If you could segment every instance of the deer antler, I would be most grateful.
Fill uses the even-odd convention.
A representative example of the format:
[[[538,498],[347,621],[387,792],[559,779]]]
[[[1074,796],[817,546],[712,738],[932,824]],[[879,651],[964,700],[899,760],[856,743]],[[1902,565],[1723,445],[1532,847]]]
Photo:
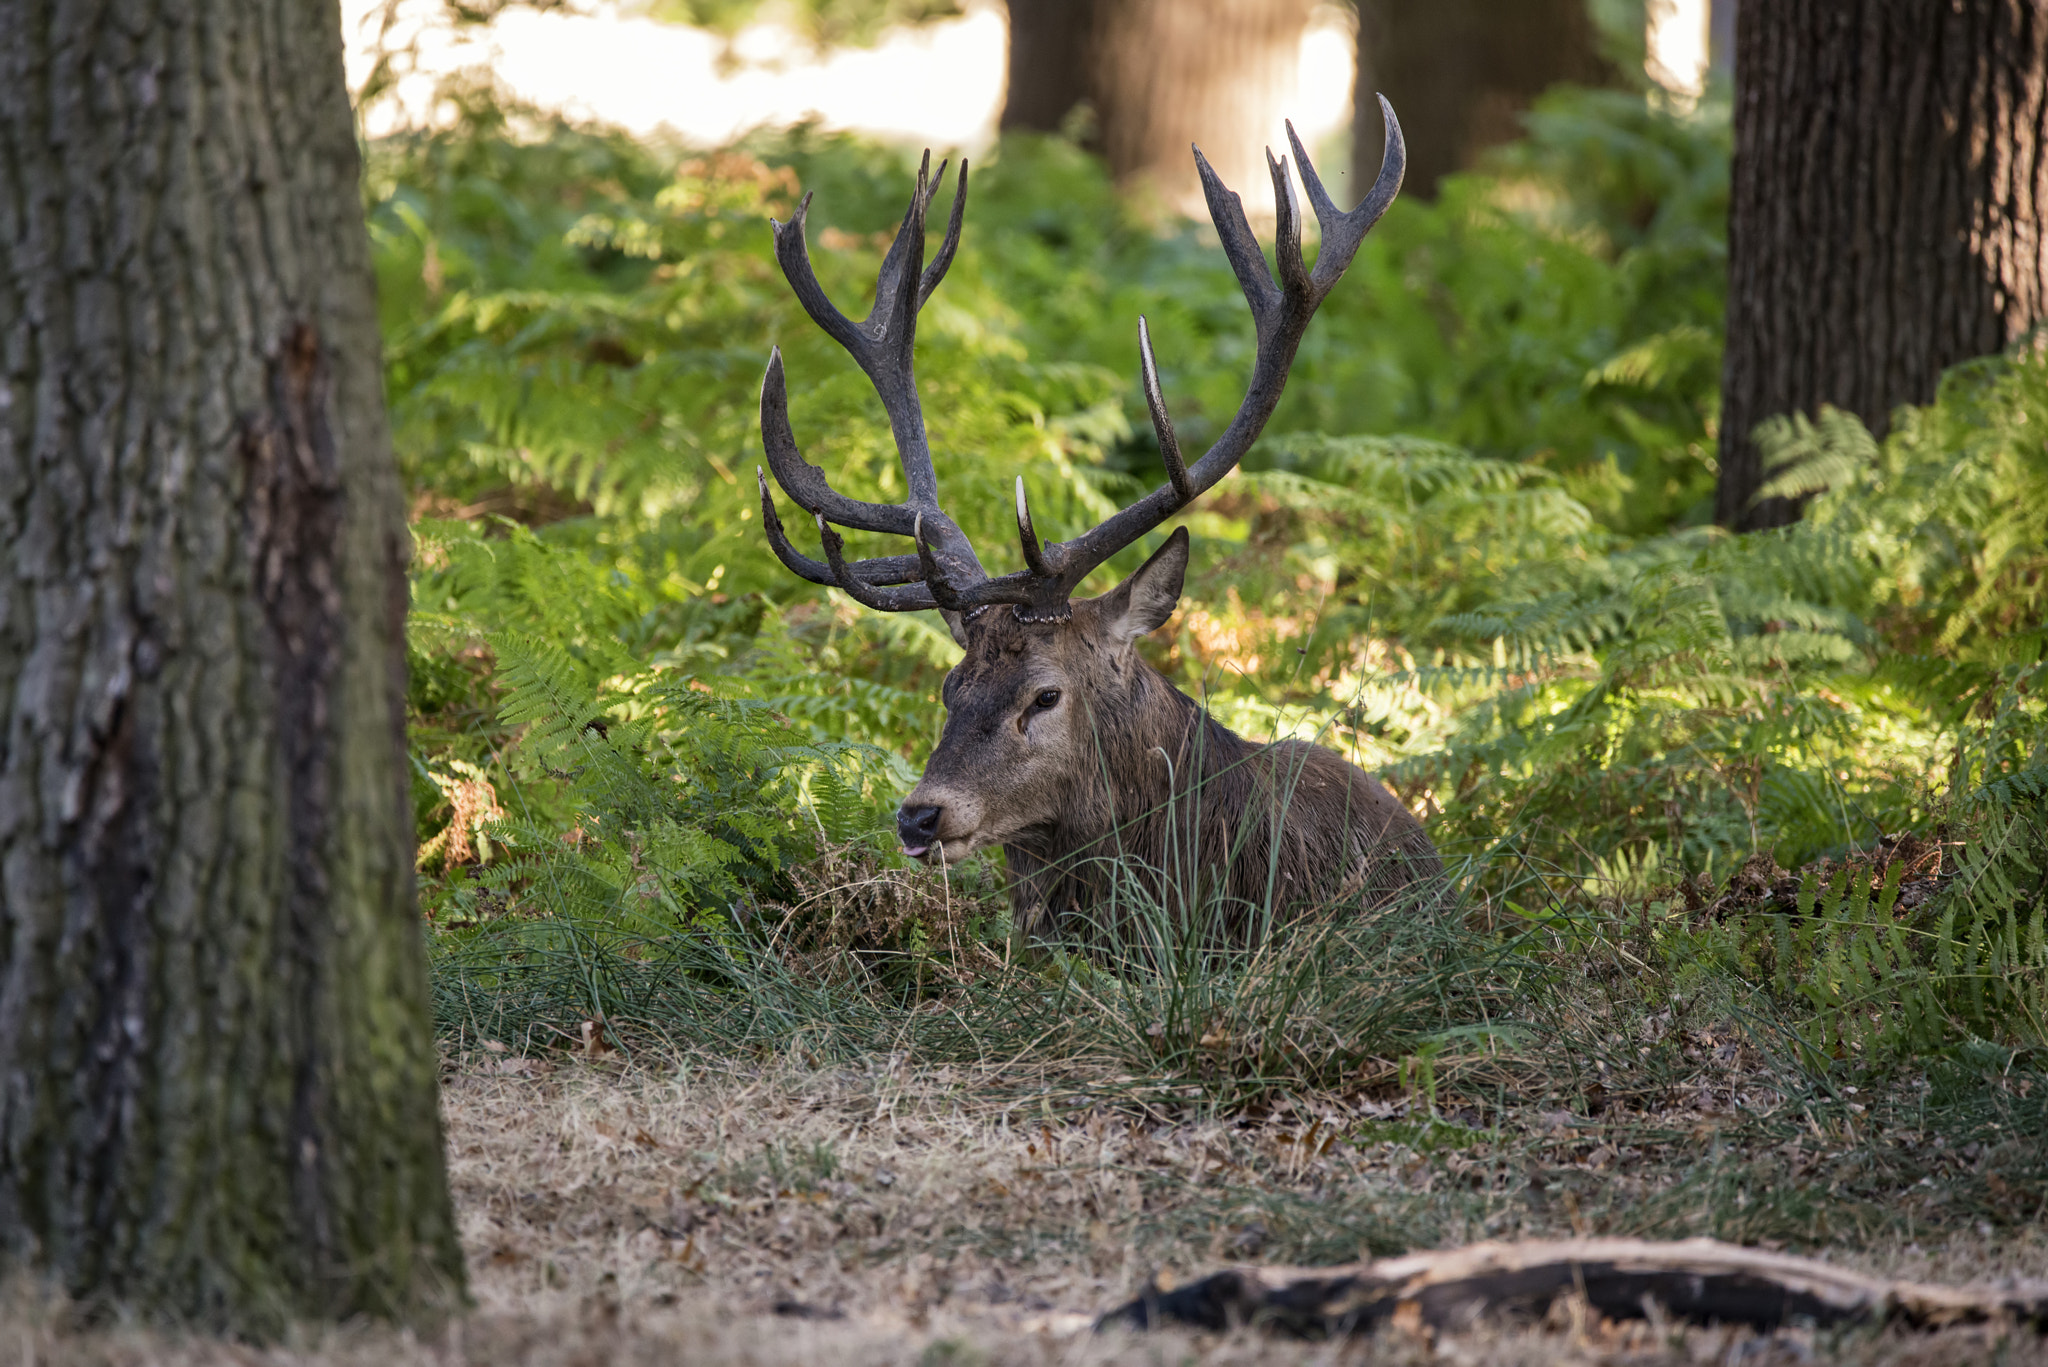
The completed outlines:
[[[957,250],[966,201],[967,163],[961,163],[947,234],[935,260],[923,263],[925,216],[947,166],[931,177],[927,151],[909,207],[878,273],[874,307],[859,323],[839,312],[823,290],[809,261],[804,231],[810,197],[807,193],[788,224],[772,223],[776,259],[796,296],[814,322],[844,348],[868,375],[888,414],[909,494],[903,504],[876,504],[848,498],[831,489],[822,471],[803,460],[789,423],[784,369],[778,348],[772,353],[761,392],[762,435],[768,467],[785,493],[818,521],[827,558],[824,564],[801,554],[791,545],[773,503],[765,473],[758,472],[764,522],[773,551],[788,569],[811,582],[839,587],[867,606],[895,612],[939,606],[919,554],[845,562],[842,541],[831,526],[911,536],[922,522],[941,579],[970,583],[987,579],[969,541],[938,504],[936,480],[913,372],[917,312],[944,277]]]
[[[1168,481],[1071,542],[1040,544],[1019,478],[1015,514],[1026,570],[993,579],[986,576],[965,535],[940,508],[911,367],[916,311],[941,278],[957,246],[965,198],[964,161],[945,245],[914,291],[903,288],[921,262],[924,213],[933,189],[921,167],[916,195],[880,271],[875,309],[861,325],[844,318],[826,299],[805,256],[802,227],[808,196],[789,225],[775,226],[778,261],[810,316],[854,356],[874,383],[888,411],[910,492],[903,505],[877,505],[844,498],[828,488],[822,473],[802,460],[789,431],[780,353],[772,357],[762,396],[763,436],[770,466],[787,494],[818,518],[829,564],[810,560],[790,547],[762,479],[764,518],[776,554],[790,569],[815,583],[837,585],[868,606],[891,611],[935,606],[958,612],[998,603],[1012,604],[1023,620],[1062,620],[1070,614],[1069,598],[1091,571],[1186,506],[1237,466],[1276,408],[1308,322],[1351,264],[1362,241],[1398,194],[1405,168],[1405,144],[1391,104],[1380,97],[1387,146],[1376,182],[1359,207],[1342,214],[1331,200],[1290,122],[1288,139],[1321,230],[1321,246],[1313,270],[1303,262],[1299,216],[1287,159],[1268,156],[1276,203],[1277,284],[1235,193],[1225,187],[1197,148],[1194,152],[1212,219],[1254,318],[1257,349],[1251,382],[1232,422],[1199,461],[1185,465],[1163,397],[1146,320],[1138,320],[1141,376]],[[851,528],[913,536],[918,553],[846,563],[828,522]]]

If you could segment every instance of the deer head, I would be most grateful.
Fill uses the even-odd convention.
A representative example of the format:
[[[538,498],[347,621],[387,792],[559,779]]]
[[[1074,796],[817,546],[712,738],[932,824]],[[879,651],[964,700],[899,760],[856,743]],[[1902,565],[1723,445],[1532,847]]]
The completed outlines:
[[[1137,320],[1140,370],[1167,481],[1099,525],[1068,542],[1042,543],[1035,531],[1021,476],[1016,481],[1015,517],[1024,569],[991,578],[963,531],[942,507],[912,370],[917,312],[945,275],[958,246],[966,201],[967,165],[962,161],[947,232],[935,259],[924,265],[926,212],[946,168],[932,178],[927,153],[907,212],[880,269],[873,309],[861,322],[848,319],[827,299],[809,262],[804,234],[808,194],[788,224],[773,224],[777,262],[809,316],[848,351],[872,381],[888,415],[909,492],[901,504],[868,503],[838,494],[798,450],[788,419],[785,372],[778,349],[770,358],[760,400],[764,450],[776,482],[818,525],[824,559],[810,558],[790,544],[764,473],[758,473],[766,533],[777,557],[794,573],[883,612],[938,608],[968,655],[944,685],[949,721],[920,785],[904,803],[898,826],[907,854],[947,861],[1062,819],[1098,791],[1084,780],[1108,738],[1111,751],[1134,747],[1134,758],[1110,762],[1142,764],[1148,717],[1172,724],[1151,700],[1169,685],[1137,658],[1133,642],[1166,621],[1178,599],[1188,558],[1186,530],[1179,528],[1145,565],[1107,595],[1076,601],[1072,595],[1092,571],[1193,502],[1237,466],[1276,408],[1305,328],[1400,189],[1406,150],[1392,107],[1381,98],[1387,149],[1375,185],[1356,210],[1338,211],[1290,124],[1287,135],[1322,236],[1313,269],[1303,261],[1300,220],[1288,160],[1267,155],[1275,194],[1277,283],[1239,201],[1194,150],[1213,223],[1252,313],[1258,348],[1248,389],[1230,425],[1198,461],[1185,463],[1161,390],[1148,326]],[[848,562],[837,527],[905,536],[911,552]]]

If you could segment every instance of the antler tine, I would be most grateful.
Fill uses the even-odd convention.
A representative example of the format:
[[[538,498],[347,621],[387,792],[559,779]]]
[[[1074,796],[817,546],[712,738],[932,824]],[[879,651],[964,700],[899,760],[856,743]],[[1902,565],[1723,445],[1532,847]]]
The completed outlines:
[[[843,540],[821,514],[815,519],[827,557],[833,584],[864,605],[880,611],[900,611],[926,609],[937,606],[933,592],[925,583],[915,582],[922,574],[915,572],[908,577],[913,581],[904,587],[883,587],[861,580],[844,559]],[[875,564],[881,562],[865,561],[861,564]]]
[[[894,362],[908,356],[908,340],[913,333],[916,314],[923,300],[922,279],[925,223],[930,201],[948,164],[942,161],[937,178],[930,175],[930,149],[923,154],[912,199],[877,273],[875,298],[869,314],[860,327],[879,360]],[[874,378],[874,372],[863,358],[862,365]],[[900,339],[905,343],[900,348],[887,345]]]
[[[1031,573],[1042,578],[1051,577],[1053,572],[1042,557],[1041,545],[1030,515],[1024,479],[1020,474],[1015,481],[1015,509],[1020,542],[1024,558]]]
[[[812,583],[833,587],[844,587],[831,565],[814,560],[797,551],[790,541],[774,504],[765,473],[757,467],[764,526],[772,549],[786,568]],[[862,580],[863,585],[881,586],[917,583],[922,577],[919,558],[913,554],[890,557],[879,557],[852,562],[847,568],[850,575]]]
[[[813,195],[807,191],[787,224],[770,219],[775,254],[787,281],[812,320],[844,348],[857,354],[863,340],[854,323],[837,309],[818,281],[808,258],[805,240],[805,224]]]
[[[1305,294],[1311,287],[1309,272],[1303,260],[1300,216],[1287,157],[1275,158],[1267,147],[1266,158],[1273,183],[1276,210],[1275,251],[1283,292],[1290,296]]]
[[[1391,103],[1382,94],[1379,98],[1386,139],[1382,165],[1373,186],[1361,204],[1349,214],[1340,213],[1318,177],[1290,121],[1286,129],[1309,197],[1322,231],[1322,241],[1312,278],[1323,295],[1335,286],[1351,262],[1365,236],[1396,198],[1405,175],[1405,140]]]
[[[1274,282],[1263,253],[1245,215],[1240,197],[1224,185],[1197,146],[1194,154],[1213,225],[1252,312],[1262,342],[1270,318],[1278,311],[1282,294]]]
[[[968,161],[963,157],[956,179],[956,190],[950,214],[947,232],[938,253],[924,271],[920,281],[917,304],[920,309],[947,273],[959,244],[967,199]],[[943,178],[946,163],[941,163],[939,180]],[[934,194],[937,187],[936,180],[933,189]]]
[[[765,475],[757,466],[757,479],[759,483],[764,527],[772,550],[780,562],[792,572],[812,583],[829,586],[836,582],[829,567],[799,553],[790,541],[773,503]]]
[[[1276,284],[1243,211],[1241,198],[1225,186],[1197,147],[1194,154],[1215,228],[1254,317],[1258,351],[1245,395],[1228,428],[1193,466],[1180,469],[1180,455],[1160,391],[1146,323],[1140,322],[1141,368],[1170,480],[1075,540],[1044,548],[1044,558],[1057,575],[1036,587],[1032,602],[1042,604],[1074,591],[1091,571],[1223,479],[1257,439],[1277,405],[1304,332],[1315,311],[1348,266],[1361,240],[1397,194],[1405,164],[1405,147],[1390,105],[1381,97],[1389,146],[1377,181],[1365,201],[1348,215],[1338,214],[1291,125],[1288,137],[1323,231],[1323,243],[1313,273],[1303,266],[1300,244],[1300,219],[1286,160],[1267,155],[1274,186],[1281,283]]]
[[[1141,314],[1138,322],[1142,383],[1160,447],[1161,457],[1173,489],[1182,504],[1190,503],[1195,496],[1160,385],[1146,317]]]
[[[778,484],[806,512],[825,515],[838,525],[859,530],[908,535],[912,518],[910,511],[900,505],[870,503],[841,495],[830,487],[823,472],[803,459],[789,423],[784,365],[778,348],[773,348],[761,391],[760,414],[764,452]]]

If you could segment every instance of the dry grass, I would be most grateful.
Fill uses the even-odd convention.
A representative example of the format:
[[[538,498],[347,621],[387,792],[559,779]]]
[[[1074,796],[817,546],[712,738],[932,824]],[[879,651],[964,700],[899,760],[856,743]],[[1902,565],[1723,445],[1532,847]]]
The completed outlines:
[[[129,1329],[71,1332],[61,1315],[19,1303],[0,1332],[0,1367],[7,1362],[353,1364],[792,1363],[1244,1363],[1308,1361],[1518,1363],[2048,1362],[2040,1341],[1978,1335],[1817,1337],[1602,1324],[1571,1305],[1554,1308],[1549,1322],[1433,1342],[1392,1332],[1362,1343],[1304,1346],[1256,1337],[1095,1337],[1086,1325],[1154,1272],[1186,1274],[1228,1260],[1339,1258],[1363,1252],[1386,1222],[1432,1222],[1438,1242],[1569,1231],[1579,1207],[1557,1200],[1532,1204],[1527,1182],[1509,1182],[1493,1150],[1384,1139],[1402,1123],[1388,1104],[1336,1102],[1254,1120],[1058,1112],[1023,1079],[915,1069],[886,1058],[859,1069],[684,1059],[658,1068],[532,1060],[479,1051],[446,1077],[451,1172],[470,1261],[475,1311],[429,1339],[362,1327],[263,1352]],[[1967,1230],[1925,1246],[1867,1245],[1844,1259],[1871,1270],[1947,1281],[2041,1272],[2048,1249],[2038,1229],[1996,1240]]]

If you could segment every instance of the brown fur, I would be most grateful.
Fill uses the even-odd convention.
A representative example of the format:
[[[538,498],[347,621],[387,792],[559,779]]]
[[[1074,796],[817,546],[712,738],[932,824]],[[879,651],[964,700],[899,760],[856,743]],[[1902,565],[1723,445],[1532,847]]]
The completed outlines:
[[[1436,852],[1415,817],[1378,781],[1331,751],[1305,742],[1254,743],[1227,730],[1140,658],[1133,643],[1165,621],[1178,598],[1187,559],[1186,533],[1179,532],[1144,566],[1109,595],[1073,603],[1069,622],[1026,622],[1007,607],[992,607],[954,625],[967,655],[945,681],[948,722],[918,786],[904,802],[906,819],[920,808],[940,807],[939,843],[926,858],[954,862],[987,845],[1003,845],[1014,881],[1012,899],[1019,928],[1030,934],[1088,939],[1128,911],[1132,884],[1176,918],[1221,912],[1219,929],[1234,943],[1259,939],[1267,907],[1277,914],[1340,898],[1382,901],[1441,870]],[[1035,705],[1052,688],[1061,696],[1050,709]]]

